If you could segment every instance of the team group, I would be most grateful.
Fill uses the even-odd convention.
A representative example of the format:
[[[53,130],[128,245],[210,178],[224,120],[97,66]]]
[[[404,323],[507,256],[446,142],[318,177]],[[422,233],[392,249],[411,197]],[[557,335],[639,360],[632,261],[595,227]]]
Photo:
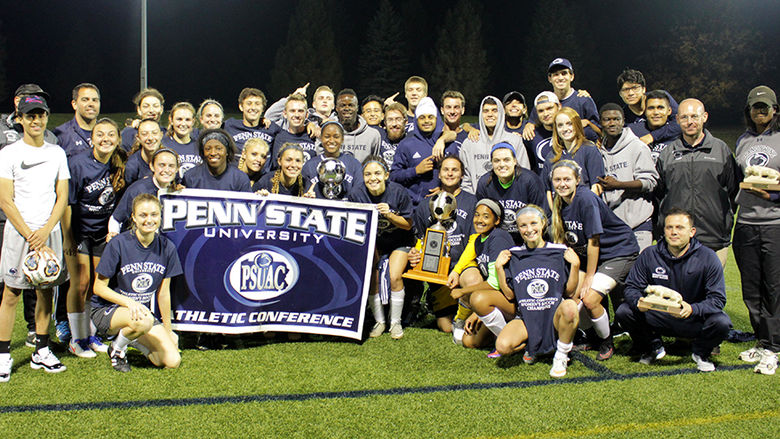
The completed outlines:
[[[73,119],[48,132],[49,96],[35,84],[20,85],[14,96],[15,111],[0,119],[0,204],[4,225],[0,266],[5,287],[0,312],[0,382],[9,380],[13,367],[10,344],[17,303],[23,297],[33,368],[58,373],[66,368],[50,350],[48,323],[53,315],[53,286],[57,286],[56,335],[79,358],[107,352],[115,370],[130,371],[125,350],[135,346],[157,366],[175,368],[181,363],[177,335],[171,328],[170,279],[183,273],[173,243],[158,233],[161,217],[158,193],[185,187],[335,199],[374,204],[380,216],[369,306],[375,322],[368,336],[403,338],[404,306],[419,300],[424,286],[401,275],[421,260],[420,239],[436,221],[430,206],[454,198],[455,212],[444,220],[452,263],[447,285],[428,284],[427,295],[439,327],[465,348],[490,347],[489,358],[520,353],[527,364],[551,356],[553,377],[565,376],[569,353],[582,335],[604,361],[614,354],[613,335],[628,331],[634,343],[630,354],[646,365],[664,357],[663,336],[691,338],[692,359],[700,371],[714,371],[713,355],[730,331],[723,269],[738,206],[733,250],[742,276],[743,296],[758,343],[739,355],[742,360],[756,363],[755,372],[774,375],[780,343],[780,240],[780,198],[778,192],[738,188],[748,166],[780,170],[776,93],[764,85],[749,91],[744,109],[746,132],[738,139],[735,152],[704,128],[708,116],[703,103],[691,97],[678,103],[664,90],[648,91],[641,71],[625,70],[616,79],[623,105],[608,103],[598,108],[587,91],[573,89],[574,69],[569,61],[560,57],[548,64],[547,75],[553,91],[540,92],[529,106],[519,91],[481,100],[477,125],[461,122],[467,105],[460,91],[444,91],[438,106],[428,94],[426,79],[412,75],[403,86],[407,105],[371,94],[360,102],[354,90],[318,87],[308,107],[307,85],[268,107],[263,91],[245,87],[237,100],[242,119],[225,119],[222,104],[209,98],[196,107],[186,102],[175,103],[163,123],[164,98],[157,89],[143,89],[134,99],[138,116],[121,127],[112,119],[100,118],[99,87],[85,82],[72,89]],[[67,269],[41,285],[24,275],[30,252],[64,259]],[[638,299],[659,286],[676,291],[681,299],[678,314],[641,310]],[[159,321],[150,310],[153,301],[159,310]],[[107,347],[99,337],[112,338]]]

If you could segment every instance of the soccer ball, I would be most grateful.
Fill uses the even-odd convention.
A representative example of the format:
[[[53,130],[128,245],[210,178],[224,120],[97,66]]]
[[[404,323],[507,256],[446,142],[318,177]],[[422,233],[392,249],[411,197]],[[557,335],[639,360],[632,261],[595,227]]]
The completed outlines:
[[[45,286],[52,283],[60,276],[62,269],[61,261],[55,255],[44,252],[31,251],[25,256],[22,269],[27,282],[35,286]]]
[[[450,193],[442,191],[430,198],[429,207],[433,218],[442,221],[450,219],[457,208],[457,202],[455,196]]]
[[[346,173],[346,167],[339,159],[333,158],[326,158],[318,165],[317,169],[320,182],[327,184],[337,185],[342,182]]]

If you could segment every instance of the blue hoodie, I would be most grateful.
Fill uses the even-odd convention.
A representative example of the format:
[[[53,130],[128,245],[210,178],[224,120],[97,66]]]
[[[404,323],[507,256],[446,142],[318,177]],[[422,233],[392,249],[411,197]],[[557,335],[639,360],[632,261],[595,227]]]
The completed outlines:
[[[420,129],[416,119],[415,122],[415,129],[407,134],[405,138],[398,144],[390,174],[390,179],[406,187],[415,208],[425,196],[429,194],[429,190],[439,186],[438,169],[434,169],[421,175],[417,174],[415,168],[422,160],[432,155],[432,150],[437,140],[442,134],[444,125],[441,116],[437,109],[436,120],[436,126],[430,136],[424,135]]]
[[[627,303],[636,311],[639,298],[644,297],[644,289],[649,285],[660,285],[674,290],[680,293],[684,301],[691,305],[692,316],[704,318],[709,315],[722,312],[726,303],[725,280],[722,267],[715,252],[701,244],[696,238],[692,238],[689,249],[680,257],[673,257],[669,251],[665,240],[644,250],[639,256],[627,278],[624,296]]]

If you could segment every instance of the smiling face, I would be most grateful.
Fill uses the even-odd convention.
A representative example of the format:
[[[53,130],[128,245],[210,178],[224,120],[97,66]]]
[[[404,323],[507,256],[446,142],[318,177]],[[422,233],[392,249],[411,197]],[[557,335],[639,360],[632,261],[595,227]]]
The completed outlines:
[[[302,129],[306,121],[307,110],[307,106],[305,102],[297,100],[290,100],[286,103],[283,115],[288,120],[291,131],[296,132]]]
[[[138,140],[145,153],[150,157],[160,146],[163,135],[158,123],[152,120],[141,123],[138,128],[137,140]]]
[[[774,116],[776,111],[774,106],[770,106],[762,102],[754,104],[750,107],[750,119],[758,128],[765,127],[771,122]]]
[[[488,129],[493,129],[496,127],[498,119],[498,107],[495,103],[487,102],[482,107],[481,113],[484,124]]]
[[[442,184],[443,189],[449,192],[454,192],[454,190],[460,187],[463,172],[461,163],[458,159],[450,157],[451,158],[446,158],[442,161],[439,174],[439,178]]]
[[[675,214],[677,215],[670,215],[665,218],[664,229],[664,237],[670,250],[673,254],[677,254],[688,246],[692,237],[695,235],[696,229],[692,225],[689,218],[685,215]]]
[[[172,182],[173,182],[178,172],[178,163],[177,158],[174,154],[167,152],[160,152],[155,156],[153,161],[150,165],[153,173],[153,177],[159,187],[166,187]]]
[[[664,126],[667,122],[672,110],[667,100],[655,98],[647,98],[646,105],[645,114],[650,129],[656,129]]]
[[[361,114],[366,121],[368,125],[376,126],[380,124],[383,119],[384,115],[382,109],[382,105],[378,102],[374,101],[370,101],[363,105]]]
[[[363,179],[368,192],[372,195],[381,195],[386,190],[386,181],[389,177],[389,173],[377,162],[369,162],[363,169]]]
[[[88,87],[80,88],[76,99],[72,101],[72,107],[78,116],[86,123],[90,123],[96,119],[100,111],[100,97],[96,89]]]
[[[108,159],[120,143],[120,135],[117,128],[113,125],[109,123],[101,123],[94,126],[92,134],[93,153],[98,160],[102,161]]]
[[[173,128],[175,135],[179,138],[185,138],[191,134],[194,122],[194,114],[189,108],[178,108],[169,116],[169,120]]]
[[[420,115],[417,119],[417,123],[419,128],[422,133],[426,134],[430,134],[435,130],[436,126],[436,121],[437,119],[435,115],[431,114]]]
[[[250,126],[256,126],[259,122],[264,110],[263,98],[259,96],[247,96],[239,106],[239,110],[242,112],[244,123]]]
[[[20,118],[21,124],[23,128],[25,136],[29,136],[32,138],[38,138],[44,135],[48,121],[48,113],[41,109],[37,109],[28,113],[22,114]]]
[[[226,168],[227,154],[227,147],[217,140],[215,139],[210,139],[203,145],[203,155],[209,169],[212,174],[220,174]]]
[[[488,235],[492,230],[500,224],[501,219],[496,216],[491,209],[484,205],[478,205],[473,216],[474,231],[484,236]]]
[[[543,234],[545,223],[540,216],[533,213],[525,213],[518,216],[516,219],[518,230],[526,246],[530,248],[535,248],[540,246],[544,242],[543,238]]]
[[[645,94],[646,89],[641,84],[629,82],[624,82],[619,92],[619,93],[624,102],[628,105],[635,105],[639,103]]]
[[[294,148],[287,148],[277,160],[283,175],[288,182],[291,182],[299,176],[304,162],[303,152]]]
[[[579,180],[574,170],[567,166],[559,166],[552,171],[552,184],[556,193],[568,202],[572,199],[576,192],[576,186]]]
[[[505,112],[507,117],[515,118],[519,118],[523,116],[525,112],[525,106],[520,100],[514,99],[509,102],[505,104]]]
[[[623,115],[621,111],[615,110],[607,110],[602,112],[600,119],[605,134],[614,137],[618,137],[622,134],[623,128]]]
[[[562,113],[555,117],[555,128],[557,132],[559,137],[568,145],[574,140],[575,136],[575,132],[573,124],[571,118],[567,115]]]
[[[347,126],[351,126],[355,124],[357,119],[357,97],[352,95],[342,95],[337,99],[336,110],[339,122],[343,125]]]
[[[459,98],[448,97],[444,99],[441,109],[442,114],[447,124],[452,125],[459,125],[461,117],[463,116],[465,109],[462,102]]]
[[[491,156],[491,163],[494,172],[501,182],[505,183],[511,180],[514,176],[517,163],[514,153],[509,148],[499,148],[494,151]]]
[[[137,108],[137,113],[141,119],[150,119],[159,120],[163,112],[163,107],[161,101],[157,97],[153,96],[145,96],[140,102]]]
[[[246,144],[242,153],[244,157],[244,162],[249,172],[256,173],[261,171],[267,160],[267,154],[268,156],[267,148],[263,148],[261,145],[255,144]]]
[[[396,142],[405,136],[405,125],[407,120],[407,116],[398,111],[394,110],[388,110],[385,116],[385,125],[389,140],[392,142]]]
[[[567,68],[562,68],[548,73],[548,80],[553,87],[557,91],[562,91],[566,92],[571,88],[571,83],[574,79],[574,75],[572,71]]]
[[[152,201],[144,201],[135,204],[131,217],[137,233],[145,235],[154,234],[159,228],[161,220],[161,211],[159,203]]]
[[[679,124],[684,136],[688,137],[689,141],[692,139],[697,139],[703,131],[708,115],[704,110],[704,106],[700,101],[692,99],[687,99],[679,104],[677,118]]]
[[[410,110],[415,109],[419,103],[421,99],[427,96],[426,88],[424,84],[420,82],[413,81],[408,83],[405,87],[405,97],[409,105]]]
[[[555,113],[560,109],[560,105],[558,103],[550,102],[545,102],[537,105],[536,109],[539,120],[545,128],[551,131],[553,127]]]
[[[207,104],[203,109],[200,116],[200,122],[202,126],[206,129],[217,129],[221,127],[223,120],[224,115],[222,111],[218,105],[214,104]]]
[[[327,124],[321,133],[321,141],[326,157],[338,157],[340,154],[340,150],[343,143],[343,134],[341,129],[336,124]]]

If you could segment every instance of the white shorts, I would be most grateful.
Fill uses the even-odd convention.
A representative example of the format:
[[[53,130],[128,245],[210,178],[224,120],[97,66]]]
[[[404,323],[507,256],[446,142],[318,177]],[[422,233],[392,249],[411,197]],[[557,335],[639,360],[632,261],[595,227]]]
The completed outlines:
[[[2,246],[0,261],[0,273],[6,285],[12,288],[23,289],[33,289],[35,287],[26,281],[22,268],[24,258],[29,251],[28,244],[11,223],[8,220],[5,225]],[[59,285],[69,278],[63,256],[62,233],[58,225],[50,234],[46,244],[62,262],[61,264],[62,268],[60,277],[47,287]]]

